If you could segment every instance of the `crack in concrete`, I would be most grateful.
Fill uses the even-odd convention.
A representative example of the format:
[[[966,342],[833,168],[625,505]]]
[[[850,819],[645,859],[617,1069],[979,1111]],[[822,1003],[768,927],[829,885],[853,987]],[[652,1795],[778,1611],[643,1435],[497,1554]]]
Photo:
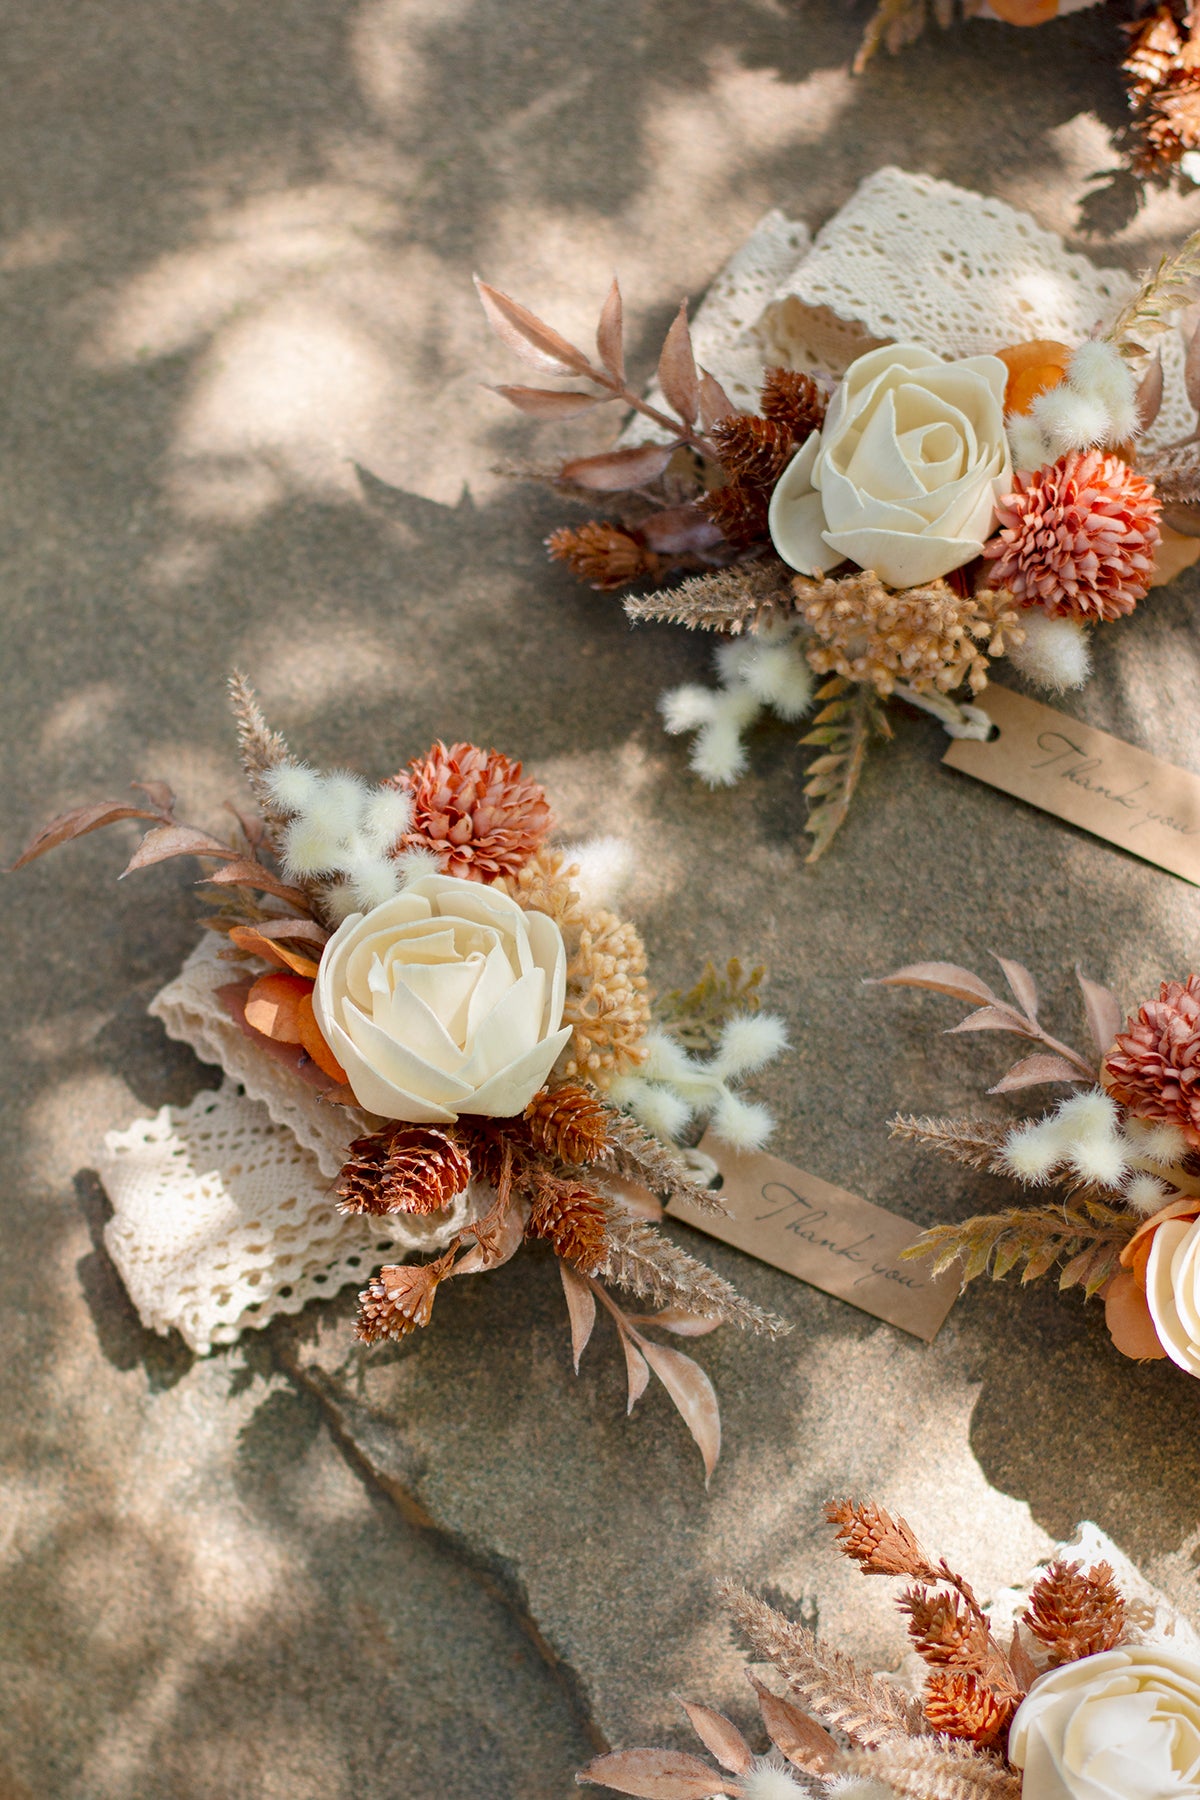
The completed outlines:
[[[579,1673],[560,1655],[533,1615],[525,1584],[510,1562],[486,1554],[436,1518],[402,1479],[370,1454],[373,1420],[348,1404],[320,1370],[306,1367],[283,1344],[275,1347],[281,1372],[314,1398],[320,1406],[336,1443],[355,1470],[392,1504],[409,1525],[433,1536],[460,1561],[488,1596],[500,1602],[535,1649],[545,1669],[566,1700],[584,1736],[599,1755],[612,1748],[592,1714]]]

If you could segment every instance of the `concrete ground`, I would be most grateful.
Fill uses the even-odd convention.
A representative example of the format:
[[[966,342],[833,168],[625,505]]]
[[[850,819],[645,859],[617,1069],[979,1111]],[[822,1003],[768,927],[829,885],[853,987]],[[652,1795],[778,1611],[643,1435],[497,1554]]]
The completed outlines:
[[[4,9],[0,122],[0,515],[5,851],[55,809],[154,773],[171,779],[201,821],[237,786],[221,682],[235,662],[251,672],[276,720],[311,758],[387,771],[440,735],[478,737],[522,756],[556,792],[568,831],[623,830],[642,859],[632,898],[665,988],[710,956],[765,956],[798,1048],[763,1084],[780,1117],[781,1153],[922,1221],[980,1200],[981,1186],[886,1141],[890,1111],[962,1105],[1002,1066],[991,1040],[944,1040],[950,1003],[861,992],[858,978],[922,956],[1022,955],[1045,982],[1048,1015],[1075,1033],[1074,961],[1133,1001],[1195,963],[1197,891],[938,767],[944,740],[929,720],[903,715],[833,855],[806,870],[796,756],[786,729],[763,735],[751,780],[720,796],[701,791],[653,714],[661,687],[705,672],[707,646],[671,629],[628,630],[615,601],[577,589],[539,551],[561,508],[490,473],[499,455],[534,453],[537,438],[477,384],[521,377],[488,338],[469,285],[475,269],[581,331],[619,268],[642,375],[680,292],[694,296],[771,203],[818,223],[887,160],[1017,201],[1080,247],[1137,267],[1200,221],[1200,195],[1137,198],[1112,168],[1121,108],[1107,8],[1034,33],[969,24],[852,81],[847,69],[867,8],[844,0],[524,0],[47,0]],[[616,1344],[600,1336],[573,1379],[553,1268],[531,1256],[444,1302],[427,1338],[363,1357],[350,1350],[348,1302],[317,1308],[202,1361],[141,1329],[98,1242],[105,1205],[91,1166],[102,1132],[215,1079],[143,1015],[195,938],[186,865],[170,864],[115,887],[121,845],[97,835],[6,882],[4,1370],[0,1791],[5,1800],[517,1800],[561,1800],[593,1747],[678,1738],[671,1689],[747,1712],[738,1659],[710,1591],[722,1571],[772,1586],[868,1656],[895,1657],[901,1636],[885,1595],[834,1564],[815,1508],[832,1490],[874,1491],[989,1585],[1008,1580],[1080,1517],[1092,1516],[1196,1617],[1200,1391],[1171,1370],[1117,1362],[1097,1310],[1048,1290],[972,1289],[931,1348],[719,1247],[711,1261],[797,1325],[780,1346],[717,1333],[700,1350],[722,1396],[727,1448],[707,1494],[693,1447],[659,1395],[626,1421]],[[1198,769],[1194,574],[1105,637],[1080,713]]]

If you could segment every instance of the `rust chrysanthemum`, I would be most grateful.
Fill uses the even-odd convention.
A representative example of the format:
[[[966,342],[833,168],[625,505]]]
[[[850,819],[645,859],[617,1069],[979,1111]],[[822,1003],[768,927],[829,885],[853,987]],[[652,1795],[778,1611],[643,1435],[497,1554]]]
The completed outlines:
[[[521,764],[498,753],[464,742],[449,747],[438,741],[426,756],[413,760],[394,782],[412,794],[413,823],[397,847],[402,851],[421,849],[437,854],[443,872],[455,877],[490,883],[503,876],[514,876],[539,849],[551,825],[551,815],[543,787],[523,775]]]
[[[1143,1004],[1107,1053],[1103,1066],[1103,1080],[1109,1092],[1139,1118],[1174,1123],[1193,1146],[1200,1146],[1200,976],[1190,974],[1185,983],[1163,982],[1158,1000]]]
[[[1000,530],[983,551],[994,562],[989,578],[994,586],[1009,588],[1020,605],[1082,620],[1112,620],[1131,612],[1148,591],[1160,537],[1160,503],[1151,484],[1115,455],[1075,451],[1027,476],[1016,476],[1014,491],[999,501],[997,509]]]

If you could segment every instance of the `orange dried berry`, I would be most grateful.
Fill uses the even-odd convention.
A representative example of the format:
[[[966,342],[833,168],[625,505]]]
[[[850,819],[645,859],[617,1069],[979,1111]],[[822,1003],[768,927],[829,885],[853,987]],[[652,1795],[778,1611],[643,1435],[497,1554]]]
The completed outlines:
[[[1008,370],[1004,407],[1007,414],[1027,414],[1038,396],[1058,386],[1065,377],[1073,352],[1072,347],[1054,340],[1034,340],[1027,343],[1010,346],[995,352]]]

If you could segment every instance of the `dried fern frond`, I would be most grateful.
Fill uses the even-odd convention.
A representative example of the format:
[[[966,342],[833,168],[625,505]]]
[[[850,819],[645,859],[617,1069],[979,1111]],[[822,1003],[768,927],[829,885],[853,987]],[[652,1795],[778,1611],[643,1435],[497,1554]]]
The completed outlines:
[[[794,615],[795,609],[789,585],[789,571],[776,559],[744,563],[689,578],[663,593],[630,597],[624,603],[624,611],[632,621],[670,622],[694,629],[738,634],[755,631],[778,619]]]
[[[596,1274],[635,1295],[649,1297],[658,1306],[677,1306],[698,1316],[719,1319],[746,1329],[774,1337],[790,1333],[790,1323],[743,1298],[727,1281],[666,1238],[646,1221],[631,1218],[610,1220],[607,1230],[607,1258]]]
[[[890,1785],[900,1800],[1021,1800],[1021,1778],[992,1757],[974,1748],[971,1744],[938,1737],[914,1738],[895,1737],[887,1740],[873,1754],[849,1753],[840,1766],[847,1774],[876,1778]]]
[[[996,1173],[1002,1166],[1000,1156],[1011,1129],[1010,1125],[997,1122],[897,1115],[889,1122],[890,1136],[932,1149],[952,1161],[976,1170]]]
[[[684,1202],[697,1210],[722,1213],[726,1210],[716,1195],[700,1185],[685,1162],[673,1151],[629,1115],[611,1107],[607,1111],[606,1130],[609,1165],[621,1176],[641,1183],[663,1202]]]
[[[812,864],[825,853],[846,818],[861,775],[872,734],[888,738],[893,734],[871,687],[864,684],[853,687],[836,675],[819,687],[815,699],[823,705],[815,718],[813,728],[800,740],[802,744],[822,746],[822,753],[807,767],[804,793],[813,802],[804,828],[814,844],[805,860]]]
[[[919,1701],[870,1672],[859,1669],[851,1657],[818,1638],[806,1628],[795,1623],[738,1584],[724,1581],[718,1588],[739,1630],[756,1655],[777,1667],[808,1712],[844,1734],[857,1746],[871,1750],[888,1742],[922,1736],[929,1730]]]
[[[1191,301],[1200,275],[1200,231],[1192,233],[1178,251],[1163,257],[1156,271],[1146,277],[1135,295],[1127,302],[1105,335],[1105,341],[1110,342],[1127,361],[1138,362],[1150,353],[1154,340],[1170,329],[1177,312]]]
[[[1089,1299],[1115,1270],[1121,1251],[1138,1223],[1130,1214],[1097,1199],[1076,1197],[1060,1205],[1009,1209],[926,1230],[901,1256],[906,1259],[932,1257],[935,1276],[961,1259],[963,1286],[987,1272],[997,1281],[1021,1265],[1023,1283],[1041,1278],[1057,1263],[1065,1264],[1060,1286],[1083,1285]],[[1074,1266],[1084,1256],[1087,1266],[1076,1272]]]
[[[766,972],[764,964],[746,970],[738,957],[728,960],[724,974],[719,974],[711,960],[706,963],[699,979],[692,988],[672,990],[660,999],[655,1006],[655,1020],[690,1051],[710,1051],[715,1048],[724,1027],[733,1016],[759,1010],[761,999],[760,991]]]

